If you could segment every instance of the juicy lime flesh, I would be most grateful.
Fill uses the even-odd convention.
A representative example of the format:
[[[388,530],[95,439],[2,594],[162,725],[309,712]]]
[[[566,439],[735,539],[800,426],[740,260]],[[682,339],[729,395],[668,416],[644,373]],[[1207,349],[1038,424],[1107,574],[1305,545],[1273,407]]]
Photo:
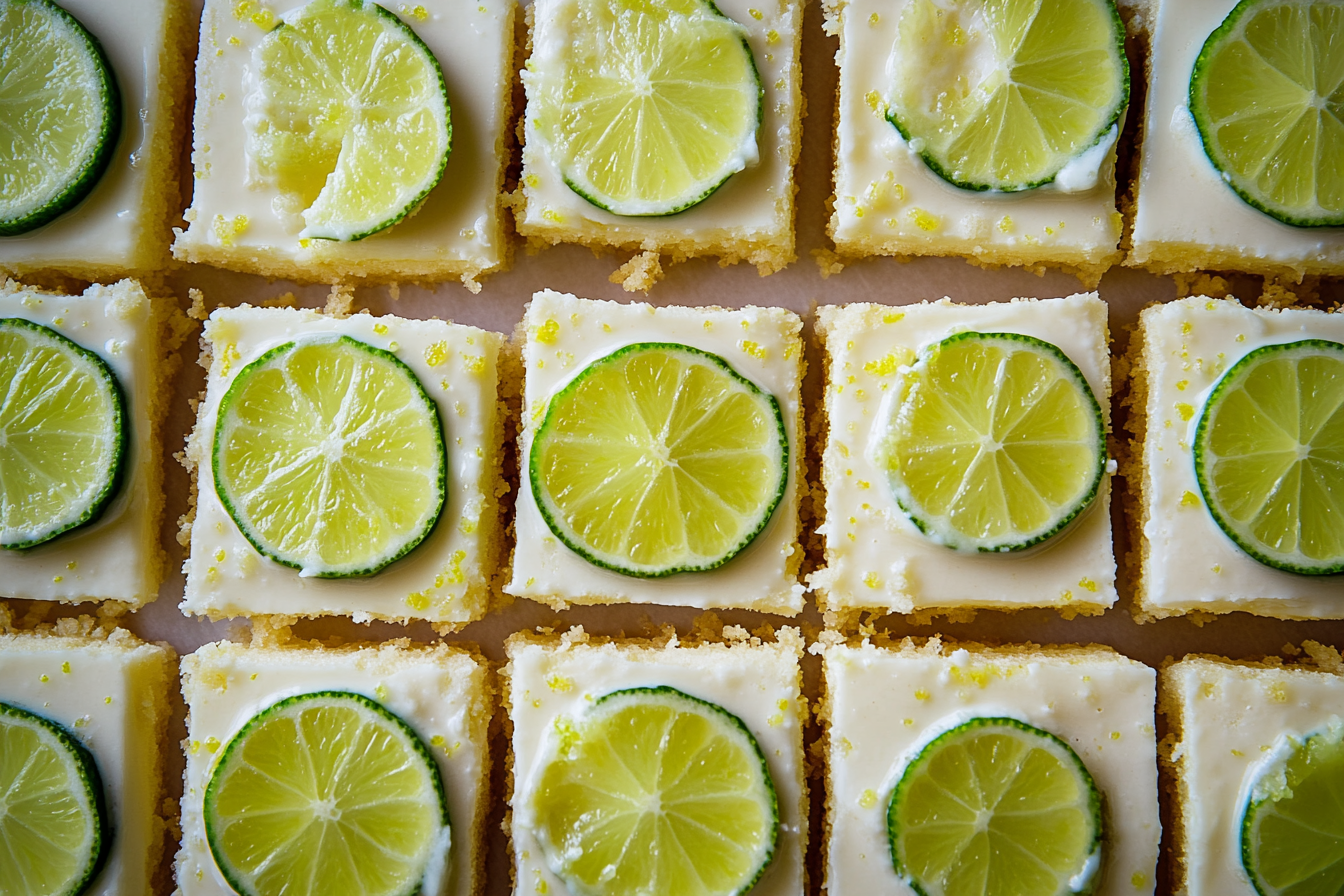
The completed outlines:
[[[51,723],[0,702],[0,892],[17,896],[41,896],[78,893],[97,868],[104,842],[100,809],[95,795],[99,786],[96,769],[69,737],[56,734]]]
[[[15,319],[0,320],[0,543],[7,547],[30,547],[89,521],[100,512],[113,491],[122,456],[122,404],[113,374],[98,358],[46,328]]]
[[[214,465],[217,490],[236,523],[258,550],[309,575],[330,576],[368,574],[382,568],[420,544],[438,519],[445,497],[445,448],[436,409],[411,371],[394,356],[345,336],[335,340],[285,344],[256,360],[237,375],[221,405],[216,434]]]
[[[767,523],[782,494],[787,475],[788,447],[777,402],[737,375],[722,359],[677,344],[638,344],[594,363],[551,400],[530,455],[533,490],[552,530],[573,549],[601,565],[635,575],[657,575],[721,565],[742,549]]]
[[[1038,729],[1010,719],[974,719],[938,737],[910,763],[893,793],[888,808],[888,828],[896,872],[911,881],[924,896],[1052,896],[1083,891],[1098,866],[1093,857],[1101,845],[1100,797],[1086,768],[1066,744]]]
[[[898,502],[927,535],[953,548],[988,551],[1025,547],[1049,537],[1076,516],[1095,496],[1105,460],[1101,411],[1083,375],[1057,348],[1038,340],[1015,335],[966,333],[949,338],[928,352],[909,376],[909,392],[894,408],[882,454]]]
[[[543,64],[531,73],[535,96],[537,126],[571,187],[595,204],[621,215],[660,215],[682,210],[704,199],[727,178],[756,159],[755,137],[760,115],[760,83],[743,28],[700,0],[582,0],[575,4],[567,59],[556,70]]]
[[[301,213],[305,226],[299,236],[346,240],[359,239],[402,220],[438,182],[445,168],[451,141],[448,101],[439,65],[427,47],[396,17],[368,0],[313,0],[263,39],[257,50],[259,113],[247,117],[248,149],[263,175],[270,177]]]
[[[974,0],[951,7],[933,0],[912,0],[900,14],[891,68],[894,76],[887,115],[938,174],[957,185],[973,189],[1023,190],[1051,181],[1069,161],[1092,146],[1115,125],[1128,99],[1128,68],[1123,49],[1123,30],[1111,0]]]
[[[1209,158],[1242,197],[1279,220],[1298,225],[1344,225],[1344,7],[1335,0],[1245,0],[1206,41],[1191,78],[1190,103]]]
[[[1301,572],[1325,573],[1344,570],[1344,345],[1319,339],[1256,350],[1230,369],[1211,396],[1197,430],[1195,459],[1198,479],[1206,503],[1225,532],[1253,556],[1269,565]]]
[[[444,849],[448,817],[438,769],[425,746],[405,724],[376,702],[353,694],[326,692],[287,699],[259,713],[231,741],[211,776],[204,800],[207,836],[212,854],[231,885],[244,896],[322,896],[339,893],[354,896],[395,896],[416,892],[436,849]]]
[[[531,804],[547,863],[578,892],[601,896],[640,893],[680,896],[745,893],[772,857],[777,834],[777,814],[773,786],[756,742],[735,716],[669,688],[621,691],[601,699],[588,714],[560,733],[557,752],[541,772]]]
[[[74,19],[45,0],[0,0],[0,184],[0,235],[18,234],[40,226],[81,199],[93,186],[106,163],[119,128],[119,107],[115,85],[97,46]]]

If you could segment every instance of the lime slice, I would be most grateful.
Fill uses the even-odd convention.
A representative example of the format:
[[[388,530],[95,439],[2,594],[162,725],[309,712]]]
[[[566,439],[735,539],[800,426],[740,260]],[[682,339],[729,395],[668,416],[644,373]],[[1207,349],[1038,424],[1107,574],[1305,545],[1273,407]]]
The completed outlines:
[[[305,224],[298,237],[356,241],[391,226],[412,213],[443,176],[451,146],[450,113],[443,76],[433,53],[397,16],[368,0],[313,0],[285,16],[283,23],[263,38],[254,53],[257,81],[248,101],[246,150],[261,176],[272,180]]]
[[[1287,224],[1308,227],[1344,225],[1344,6],[1337,0],[1242,0],[1206,41],[1193,69],[1188,100],[1207,155],[1229,186],[1250,205]]]
[[[665,686],[616,691],[599,699],[578,719],[560,718],[530,800],[531,823],[549,868],[565,881],[570,893],[599,896],[645,893],[663,896],[723,896],[748,892],[773,858],[779,827],[775,789],[760,747],[740,719],[720,707]]]
[[[1102,846],[1101,800],[1093,779],[1076,753],[1062,739],[1015,719],[981,717],[966,722],[936,737],[907,765],[890,798],[887,816],[889,843],[896,872],[924,896],[982,896],[1004,892],[1019,896],[1063,896],[1090,892],[1098,881]]]
[[[1326,575],[1344,571],[1344,345],[1321,339],[1256,348],[1230,368],[1211,392],[1196,429],[1193,454],[1196,476],[1206,505],[1219,527],[1244,551],[1265,565],[1301,574]]]
[[[49,0],[0,0],[0,139],[0,236],[21,234],[45,224],[77,204],[94,188],[111,158],[121,128],[121,105],[118,89],[101,46],[74,17]]]
[[[439,518],[446,495],[446,453],[437,409],[412,371],[393,354],[344,336],[336,338],[287,343],[268,351],[237,374],[220,404],[212,452],[216,492],[239,528],[259,552],[308,576],[337,577],[373,574],[411,551],[430,533]]]
[[[683,345],[668,343],[641,343],[627,346],[591,364],[551,398],[530,450],[529,477],[538,508],[550,529],[565,544],[593,564],[631,576],[654,577],[715,568],[731,560],[763,530],[782,497],[788,479],[789,447],[778,402],[731,368],[721,357]]]
[[[445,794],[436,763],[427,747],[406,723],[375,701],[354,693],[327,691],[294,696],[273,704],[250,719],[223,750],[205,791],[203,808],[208,845],[222,875],[240,896],[392,896],[442,892],[439,879],[446,871],[451,837]]]
[[[123,397],[115,376],[101,358],[50,329],[22,319],[0,319],[0,441],[0,546],[13,549],[33,547],[98,518],[117,490],[125,452]]]
[[[1129,71],[1124,49],[1124,30],[1113,0],[969,0],[954,5],[930,0],[911,0],[899,15],[889,70],[888,118],[937,175],[960,187],[973,190],[1021,191],[1050,183],[1074,159],[1105,142],[1112,142],[1129,97]]]
[[[929,539],[961,551],[1000,552],[1022,550],[1054,536],[1078,516],[1096,497],[1107,462],[1103,413],[1083,374],[1055,345],[1020,334],[963,332],[927,348],[902,382],[876,446],[876,460],[886,471],[897,503]]]
[[[1250,790],[1240,825],[1241,863],[1260,896],[1308,896],[1339,893],[1344,874],[1344,818],[1339,811],[1344,799],[1344,728],[1337,724],[1301,740],[1284,738],[1280,749],[1253,768]]]
[[[74,896],[85,889],[103,864],[111,836],[103,796],[101,780],[92,755],[58,724],[0,701],[0,856],[0,892],[10,896]]]
[[[760,123],[762,90],[744,27],[722,15],[710,0],[581,0],[563,5],[553,26],[565,39],[535,52],[524,77],[536,131],[569,187],[594,205],[620,215],[647,216],[675,214],[704,200],[735,173],[758,161],[756,134]]]

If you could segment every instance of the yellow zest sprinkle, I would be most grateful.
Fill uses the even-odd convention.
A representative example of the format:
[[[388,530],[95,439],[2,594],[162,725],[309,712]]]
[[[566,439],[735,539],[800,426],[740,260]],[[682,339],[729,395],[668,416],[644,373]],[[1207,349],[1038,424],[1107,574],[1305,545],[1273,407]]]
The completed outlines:
[[[878,13],[875,12],[870,15],[869,20],[869,25],[877,25],[880,21],[880,17]]]
[[[227,41],[229,45],[236,47],[241,45],[240,39],[236,36],[230,36]]]
[[[386,335],[389,331],[387,325],[380,322],[381,323],[375,323],[373,327],[375,333],[379,335]]]
[[[1200,498],[1192,491],[1188,490],[1184,492],[1180,501],[1180,506],[1187,507],[1196,507],[1200,506]]]
[[[66,674],[70,674],[71,670],[70,662],[66,661],[62,663],[61,669],[62,673]]]
[[[214,556],[217,562],[223,562],[226,558],[226,552],[222,549],[217,550]]]
[[[72,560],[66,563],[66,569],[72,571],[77,568],[77,561]]]
[[[1113,741],[1117,741],[1121,739],[1121,733],[1118,731],[1114,731],[1110,733],[1110,737]]]
[[[545,208],[542,212],[543,219],[558,224],[563,222],[563,217],[553,209]]]
[[[777,44],[780,40],[780,36],[777,30],[771,29],[766,32],[767,44]]]
[[[205,739],[204,746],[207,751],[213,754],[220,748],[220,741],[215,737],[212,736]]]
[[[848,739],[842,736],[839,740],[838,744],[842,755],[847,755],[852,751],[853,745]]]
[[[114,699],[110,696],[104,697],[104,705],[111,705]],[[255,673],[254,676],[255,678]]]
[[[1211,571],[1215,574],[1220,574],[1222,570],[1221,564],[1216,564],[1211,567]]]
[[[74,720],[74,727],[79,728],[85,727],[88,722],[88,716],[83,716]]]
[[[759,9],[753,8],[749,8],[748,12],[751,17],[759,21],[763,19],[763,13]]]
[[[1284,703],[1288,702],[1288,695],[1286,687],[1281,683],[1275,682],[1270,685],[1268,689],[1272,700],[1277,703]]]
[[[748,340],[743,340],[739,343],[739,347],[746,353],[760,360],[765,360],[767,356],[767,350],[754,341]]]
[[[914,719],[910,718],[903,719],[903,724],[908,727],[912,727],[914,724]]]
[[[767,718],[767,724],[771,727],[777,727],[783,724],[784,718],[782,714],[774,714]]]
[[[538,342],[545,344],[554,344],[557,340],[559,332],[559,325],[557,321],[553,319],[548,319],[535,328],[534,339]]]
[[[868,489],[871,487],[869,482],[860,479],[857,483],[858,488],[863,489]]]
[[[1061,602],[1067,603],[1073,600],[1073,594],[1071,590],[1064,590],[1061,595]]]
[[[462,355],[463,367],[467,372],[478,375],[484,371],[485,363],[484,355]]]
[[[375,695],[379,701],[386,701],[388,697],[389,693],[385,685],[381,683],[375,687]]]
[[[1181,326],[1181,332],[1183,335],[1188,334],[1192,331],[1192,323],[1188,321],[1184,321]]]
[[[253,23],[264,30],[269,30],[274,27],[275,21],[274,13],[268,9],[263,8],[252,15],[250,19]]]
[[[60,584],[63,580],[63,576],[59,575],[53,576],[53,583]]]
[[[206,569],[205,577],[207,582],[212,584],[219,582],[219,577],[218,568],[211,566]]]
[[[863,368],[866,373],[877,376],[889,376],[895,373],[902,364],[902,359],[897,357],[897,353],[893,352],[888,354],[880,360],[867,362]]]
[[[1143,872],[1135,871],[1130,879],[1131,885],[1136,889],[1143,889],[1147,882],[1146,876]]]
[[[946,32],[945,39],[947,43],[958,46],[963,45],[966,41],[966,36],[964,31],[958,26],[954,26]]]
[[[1245,334],[1239,334],[1235,337],[1235,341],[1239,343],[1244,342],[1245,338]]]
[[[1176,385],[1177,391],[1183,391],[1187,388],[1189,384],[1189,380],[1180,380]]]
[[[548,885],[546,881],[542,879],[538,879],[536,886],[536,893],[540,896],[546,896],[548,893]]]
[[[411,7],[407,4],[403,4],[398,8],[402,15],[407,15],[414,18],[418,21],[426,21],[428,18],[428,13],[426,9],[423,5],[418,5]]]
[[[876,806],[878,800],[875,791],[871,789],[865,789],[862,793],[859,799],[859,804],[861,808],[870,809]]]
[[[222,246],[233,246],[234,238],[246,230],[250,222],[246,215],[237,215],[231,220],[218,213],[214,218],[212,224],[212,231]]]
[[[1244,756],[1244,752],[1234,748],[1230,750],[1231,754],[1235,757],[1239,757],[1239,758]]]
[[[477,522],[473,520],[464,517],[459,524],[459,530],[462,534],[469,535],[473,534],[477,528]],[[480,456],[481,449],[477,447],[478,456]]]
[[[446,741],[442,735],[435,735],[431,737],[430,744],[434,747],[445,747]]]
[[[1098,586],[1096,582],[1089,578],[1085,577],[1079,580],[1079,587],[1093,593],[1098,592]]]
[[[1194,411],[1193,406],[1187,403],[1176,403],[1175,408],[1183,421],[1188,421],[1193,417]]]
[[[870,572],[862,579],[865,586],[871,589],[875,589],[880,587],[882,582],[879,576],[875,572]]]
[[[547,685],[550,690],[556,692],[566,693],[572,690],[573,686],[572,680],[564,676],[557,674],[552,674],[546,680]]]
[[[871,90],[865,94],[865,99],[871,110],[878,112],[881,105],[881,98],[879,93],[875,90]]]
[[[535,584],[535,577],[529,577],[525,582],[525,587],[530,587]]]
[[[405,599],[405,603],[411,608],[418,611],[426,610],[430,605],[430,600],[423,592],[411,592]]]
[[[257,677],[258,677],[258,673],[253,672],[250,676],[250,680],[256,681]]]
[[[921,689],[917,689],[914,694],[915,698],[921,701],[926,701],[930,699],[931,695],[927,690]]]
[[[534,174],[528,174],[524,179],[526,185],[533,188],[539,187],[540,179]]]
[[[915,225],[920,229],[926,232],[936,230],[940,225],[940,219],[925,210],[918,208],[909,210],[908,215]]]
[[[427,346],[424,351],[425,362],[431,367],[436,367],[442,365],[447,359],[449,355],[449,350],[446,341],[438,341]]]

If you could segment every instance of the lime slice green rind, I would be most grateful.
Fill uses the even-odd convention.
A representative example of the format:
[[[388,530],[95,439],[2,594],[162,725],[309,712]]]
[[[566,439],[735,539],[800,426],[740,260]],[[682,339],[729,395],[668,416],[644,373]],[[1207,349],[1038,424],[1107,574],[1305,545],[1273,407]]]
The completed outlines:
[[[72,15],[49,0],[0,0],[0,110],[0,130],[8,132],[0,152],[0,167],[5,173],[7,195],[0,199],[0,237],[23,234],[47,224],[82,201],[98,183],[113,156],[122,126],[122,100],[103,46]],[[53,92],[61,92],[63,102],[54,102]],[[58,82],[54,87],[49,79],[54,76]]]
[[[17,896],[76,896],[87,889],[105,864],[112,835],[99,772],[92,754],[61,726],[41,716],[0,701],[0,802],[6,806],[0,814],[0,844],[5,844],[6,861],[0,863],[0,892]]]
[[[1206,156],[1230,188],[1248,204],[1284,224],[1303,228],[1344,226],[1344,7],[1335,0],[1241,0],[1204,44],[1194,66],[1189,87],[1189,104]]]
[[[127,451],[124,396],[117,378],[102,358],[49,328],[21,318],[0,318],[0,430],[5,438],[0,450],[0,529],[4,534],[0,547],[12,550],[30,549],[99,520],[116,494],[122,481]],[[88,413],[71,418],[71,410],[82,410]]]

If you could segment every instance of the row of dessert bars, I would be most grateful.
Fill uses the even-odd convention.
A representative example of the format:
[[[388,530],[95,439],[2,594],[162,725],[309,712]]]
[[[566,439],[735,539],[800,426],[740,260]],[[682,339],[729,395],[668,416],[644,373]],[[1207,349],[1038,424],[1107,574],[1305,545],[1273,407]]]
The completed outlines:
[[[1118,470],[1129,486],[1140,617],[1243,611],[1283,618],[1339,618],[1338,523],[1331,523],[1328,465],[1339,430],[1338,382],[1344,315],[1303,308],[1269,309],[1198,296],[1147,308],[1126,360],[1132,441],[1111,436],[1112,368],[1105,304],[1094,294],[1003,303],[827,306],[816,313],[825,391],[817,407],[803,407],[804,323],[783,308],[703,309],[594,301],[545,290],[534,295],[514,338],[454,323],[286,308],[219,308],[204,323],[202,363],[209,371],[184,459],[194,476],[193,506],[181,534],[189,549],[183,611],[212,618],[282,616],[429,621],[443,631],[457,630],[487,613],[495,589],[550,605],[641,603],[799,614],[809,585],[830,623],[847,629],[862,612],[951,614],[976,608],[1054,607],[1067,615],[1102,613],[1117,601],[1110,481]],[[170,367],[187,321],[168,319],[133,280],[70,297],[8,283],[0,293],[0,316],[28,322],[103,359],[126,399],[127,462],[106,506],[36,544],[0,555],[6,596],[60,601],[117,600],[135,607],[155,598],[162,575],[160,438]],[[1219,446],[1198,441],[1246,365],[1300,346],[1322,351],[1318,382],[1280,371],[1291,409],[1318,429],[1300,436],[1273,482],[1300,481],[1301,515],[1264,511],[1249,534],[1217,514],[1243,480],[1208,472]],[[799,573],[809,539],[800,509],[810,492],[825,559],[804,583]],[[804,465],[807,433],[815,433],[821,466],[810,482]],[[503,474],[515,427],[519,470],[516,487]],[[513,503],[512,539],[506,540],[501,507]]]
[[[1002,647],[824,636],[809,647],[793,627],[753,635],[732,626],[684,640],[666,634],[646,640],[605,640],[582,632],[516,634],[507,643],[500,677],[470,646],[416,645],[401,641],[326,649],[274,631],[249,645],[209,643],[181,661],[181,686],[189,714],[180,826],[161,816],[162,738],[176,662],[170,650],[69,618],[46,630],[0,633],[0,722],[10,723],[17,712],[40,713],[92,753],[115,837],[94,893],[148,892],[159,862],[166,821],[179,833],[176,885],[184,896],[233,893],[237,876],[252,873],[231,851],[250,824],[271,831],[285,803],[256,796],[243,807],[220,807],[215,791],[246,786],[227,773],[250,735],[305,700],[365,700],[406,724],[440,778],[450,826],[445,894],[479,893],[485,871],[485,822],[492,803],[506,798],[515,893],[585,893],[582,868],[558,854],[548,800],[556,762],[577,746],[612,698],[655,693],[687,711],[710,706],[738,723],[758,750],[775,803],[776,838],[753,893],[782,896],[804,892],[809,837],[823,837],[825,887],[833,894],[906,893],[911,871],[894,867],[888,815],[907,792],[898,785],[922,751],[973,724],[995,725],[1060,743],[1100,798],[1101,845],[1077,874],[1101,893],[1155,893],[1163,794],[1175,820],[1182,891],[1200,896],[1253,894],[1236,844],[1250,792],[1282,753],[1337,725],[1342,679],[1339,653],[1308,641],[1304,658],[1286,665],[1191,656],[1159,672],[1103,647]],[[501,703],[509,718],[508,793],[491,793],[490,721]],[[825,796],[811,795],[803,740],[811,708],[821,721]],[[824,695],[814,708],[803,694],[799,662],[805,649],[821,657]],[[250,761],[271,788],[287,786],[281,771],[257,752]],[[1155,708],[1166,718],[1174,740],[1158,749]],[[824,799],[825,826],[810,826],[809,799]],[[357,787],[336,800],[354,817]],[[377,759],[345,757],[355,781],[359,764]]]
[[[123,97],[124,135],[102,179],[78,205],[33,231],[0,238],[0,269],[15,275],[47,270],[98,281],[155,273],[176,259],[303,281],[459,280],[478,290],[478,278],[507,265],[511,251],[505,217],[510,207],[517,232],[536,244],[573,242],[637,253],[615,276],[631,289],[648,288],[661,274],[661,259],[709,255],[772,272],[794,261],[794,173],[801,140],[800,3],[726,0],[714,12],[714,26],[737,38],[748,57],[740,77],[759,81],[751,131],[725,150],[727,161],[690,186],[692,201],[621,198],[581,164],[577,119],[556,123],[547,111],[571,46],[566,35],[635,13],[597,0],[576,4],[543,0],[532,7],[524,85],[522,172],[516,188],[506,188],[515,75],[514,0],[486,0],[469,9],[442,1],[385,5],[398,16],[397,40],[426,49],[446,88],[443,165],[417,180],[395,149],[413,139],[395,130],[357,150],[306,131],[306,120],[359,130],[333,110],[375,101],[332,99],[284,80],[282,23],[308,42],[339,18],[328,0],[205,0],[196,65],[192,198],[173,240],[178,139],[186,124],[186,48],[192,44],[187,0],[135,0],[135,15],[123,15],[98,0],[62,0],[103,46]],[[1220,268],[1287,277],[1344,272],[1344,227],[1288,224],[1238,196],[1243,187],[1209,160],[1189,106],[1189,74],[1205,37],[1217,31],[1237,1],[1120,3],[1130,30],[1139,36],[1149,83],[1134,193],[1117,206],[1116,157],[1130,97],[1122,23],[1110,1],[1062,4],[1060,17],[1105,8],[1110,16],[1075,30],[1040,23],[1042,42],[1063,42],[1057,75],[1069,86],[1080,71],[1114,67],[1114,108],[1098,108],[1099,133],[1055,135],[1067,147],[1041,151],[1059,163],[1021,176],[1031,183],[982,183],[944,158],[901,108],[900,96],[941,96],[933,72],[956,72],[964,60],[923,58],[918,41],[970,42],[968,52],[985,53],[989,24],[941,9],[933,37],[918,31],[927,0],[837,0],[826,3],[826,30],[840,38],[833,209],[828,229],[838,252],[824,259],[828,271],[863,255],[954,255],[989,264],[1066,267],[1092,283],[1119,260],[1160,273]],[[589,150],[618,168],[624,151],[662,159],[666,181],[682,170],[669,145],[699,129],[670,122],[657,134],[618,116],[603,133],[631,131],[632,150],[602,146]],[[317,215],[341,219],[358,183],[390,170],[406,174],[405,196],[388,186],[391,206],[348,228],[318,226]],[[347,56],[323,61],[354,84],[370,64],[354,42]],[[672,3],[649,20],[674,31],[670,17],[694,16]],[[597,115],[596,107],[566,93],[569,115]],[[1031,156],[1030,147],[1003,147],[1001,157]],[[1075,109],[1051,124],[1062,129],[1082,114]],[[640,28],[613,24],[613,42]],[[891,82],[893,66],[920,83]]]

